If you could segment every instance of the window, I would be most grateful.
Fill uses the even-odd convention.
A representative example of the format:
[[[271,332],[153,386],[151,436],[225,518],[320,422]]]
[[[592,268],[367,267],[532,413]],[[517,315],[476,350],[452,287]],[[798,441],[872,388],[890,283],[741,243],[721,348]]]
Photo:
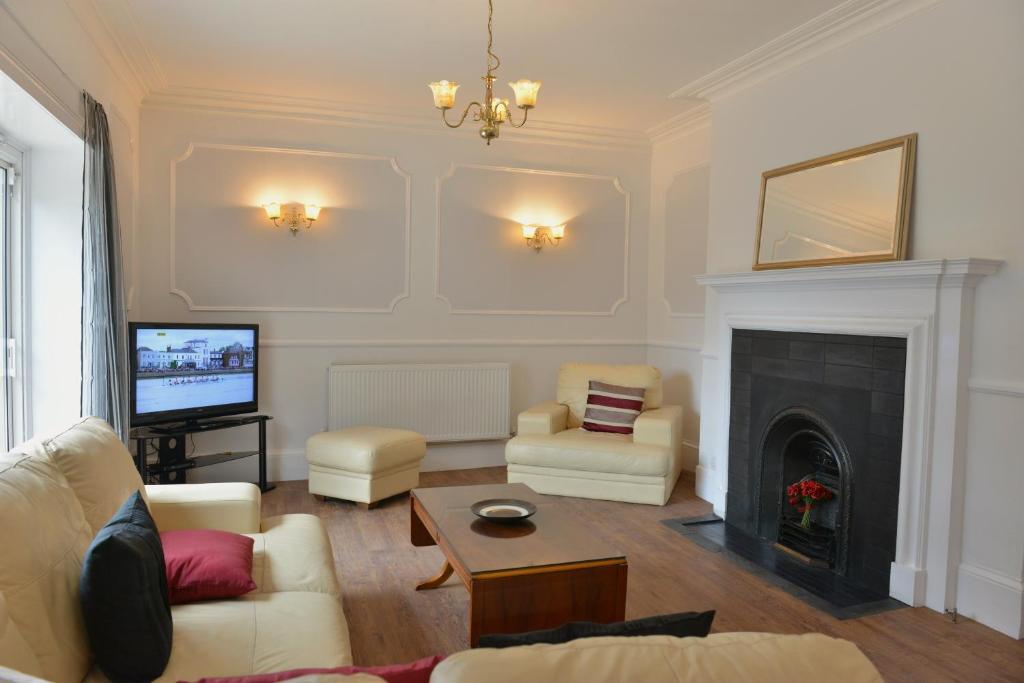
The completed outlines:
[[[0,448],[7,450],[25,437],[24,369],[19,351],[23,346],[23,298],[22,275],[24,153],[10,142],[0,142],[0,255]]]

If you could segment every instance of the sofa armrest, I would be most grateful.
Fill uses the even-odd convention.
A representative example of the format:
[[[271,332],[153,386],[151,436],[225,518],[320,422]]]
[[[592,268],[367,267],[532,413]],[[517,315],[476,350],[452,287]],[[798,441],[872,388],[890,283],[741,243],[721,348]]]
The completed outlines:
[[[641,413],[634,424],[633,441],[637,443],[667,447],[672,449],[675,454],[681,449],[682,437],[682,406],[665,405],[659,408],[648,410]]]
[[[160,532],[185,529],[213,529],[241,533],[259,533],[261,495],[258,486],[248,483],[207,483],[197,484],[146,485],[151,513]]]
[[[518,417],[517,434],[542,434],[546,435],[555,434],[566,429],[568,413],[568,406],[554,401],[549,401],[532,407],[520,413]]]

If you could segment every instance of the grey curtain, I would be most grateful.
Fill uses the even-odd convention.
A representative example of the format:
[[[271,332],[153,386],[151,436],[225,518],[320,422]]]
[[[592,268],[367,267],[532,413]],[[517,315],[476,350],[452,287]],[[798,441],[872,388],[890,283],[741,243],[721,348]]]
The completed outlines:
[[[124,441],[128,438],[129,416],[127,321],[124,300],[121,248],[114,171],[107,118],[103,107],[87,93],[83,93],[85,107],[84,156],[82,307],[82,367],[81,402],[82,416],[94,415],[107,420]]]

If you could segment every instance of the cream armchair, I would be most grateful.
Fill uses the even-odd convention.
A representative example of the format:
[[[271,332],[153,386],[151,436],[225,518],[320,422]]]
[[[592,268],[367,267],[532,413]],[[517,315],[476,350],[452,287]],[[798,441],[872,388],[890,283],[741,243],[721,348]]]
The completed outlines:
[[[560,368],[555,401],[541,403],[519,414],[517,434],[506,446],[508,481],[524,483],[541,493],[662,505],[666,503],[680,474],[682,459],[682,407],[662,405],[662,384],[660,372],[654,367],[643,365],[611,365],[568,363]],[[635,423],[633,436],[593,432],[581,429],[590,380],[646,389],[644,410]]]

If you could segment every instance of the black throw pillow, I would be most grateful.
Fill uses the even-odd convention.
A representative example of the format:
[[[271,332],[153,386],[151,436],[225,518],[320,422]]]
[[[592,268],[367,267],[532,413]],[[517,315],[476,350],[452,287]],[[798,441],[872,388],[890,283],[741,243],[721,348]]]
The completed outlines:
[[[587,622],[570,622],[553,629],[514,634],[491,634],[480,636],[479,647],[492,648],[501,648],[540,643],[555,644],[564,643],[580,638],[604,636],[632,636],[665,635],[679,637],[706,637],[709,633],[715,612],[709,611],[701,613],[691,612],[655,616],[629,621],[606,624]]]
[[[172,623],[163,551],[158,531],[140,492],[134,492],[95,537],[86,553],[80,578],[80,600],[90,647],[99,669],[114,683],[149,681],[163,674],[170,656],[172,639]]]

